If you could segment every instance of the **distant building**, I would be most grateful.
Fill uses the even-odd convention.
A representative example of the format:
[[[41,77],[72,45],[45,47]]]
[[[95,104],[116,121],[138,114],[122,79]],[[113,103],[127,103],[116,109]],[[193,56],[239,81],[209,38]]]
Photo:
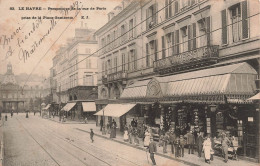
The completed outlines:
[[[49,92],[47,89],[48,83],[47,85],[40,81],[35,81],[19,82],[16,80],[16,76],[13,72],[11,63],[8,63],[7,66],[7,72],[6,72],[0,85],[0,105],[2,109],[1,111],[5,112],[9,112],[13,111],[15,112],[19,112],[27,110],[32,111],[41,109],[40,108],[40,103],[36,104],[37,100],[39,102],[40,100],[44,101],[44,98],[49,95],[50,90]]]
[[[94,54],[97,49],[97,42],[94,36],[94,30],[85,28],[84,27],[75,29],[75,37],[68,40],[66,46],[61,47],[56,53],[55,57],[53,59],[53,65],[51,69],[51,84],[53,95],[53,102],[63,105],[69,102],[75,102],[85,100],[90,100],[94,101],[97,97],[97,75],[98,67],[97,61],[98,57]],[[81,103],[74,107],[74,117],[80,117],[82,114],[82,108]]]

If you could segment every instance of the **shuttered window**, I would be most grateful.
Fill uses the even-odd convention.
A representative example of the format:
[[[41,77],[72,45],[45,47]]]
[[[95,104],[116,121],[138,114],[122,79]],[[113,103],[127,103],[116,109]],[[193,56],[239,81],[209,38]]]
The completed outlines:
[[[211,25],[210,18],[211,17],[206,17],[206,26],[207,40],[207,45],[210,45],[211,44],[210,40],[211,42],[211,28],[210,23]]]
[[[164,36],[161,37],[162,41],[162,58],[165,58],[166,56],[165,44],[165,40]]]
[[[174,39],[175,35],[174,37],[174,32],[172,32],[172,55],[173,55],[176,53],[174,52],[175,50],[174,46],[175,47],[174,43],[175,45],[175,37]]]
[[[227,44],[227,40],[228,42],[227,37],[227,21],[226,10],[222,10],[221,12],[222,18],[222,44]]]
[[[192,49],[196,49],[197,48],[196,45],[196,23],[193,23],[192,25],[193,31],[192,29],[193,35],[193,45]]]
[[[249,37],[248,28],[248,15],[247,11],[248,13],[247,1],[244,1],[241,3],[242,7],[242,35],[243,39],[247,38]]]
[[[158,59],[158,52],[157,54],[158,48],[158,40],[155,40],[154,43],[154,60],[157,61]]]
[[[188,25],[188,51],[191,51],[191,43],[192,45],[191,41],[192,35],[191,37],[192,33],[191,25]]]
[[[165,17],[167,20],[169,16],[168,13],[169,15],[168,11],[169,13],[168,0],[165,0]]]
[[[179,5],[178,0],[176,0],[174,6],[175,4],[175,13],[176,15],[179,11]]]
[[[169,0],[169,17],[172,17],[172,2],[173,4],[172,0]]]
[[[150,65],[150,60],[149,47],[149,43],[146,43],[146,66],[149,67]]]
[[[176,30],[175,33],[176,49],[175,50],[176,52],[174,53],[179,54],[180,50],[178,49],[180,48],[179,43],[179,30]]]

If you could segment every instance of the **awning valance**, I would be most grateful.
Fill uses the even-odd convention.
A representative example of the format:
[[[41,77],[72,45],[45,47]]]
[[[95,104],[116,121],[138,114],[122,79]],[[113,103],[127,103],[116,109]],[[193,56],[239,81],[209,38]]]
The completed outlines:
[[[95,102],[82,102],[83,112],[95,112],[96,111],[96,107]]]
[[[48,104],[47,106],[42,109],[45,110],[46,110],[50,108],[51,104]]]
[[[241,103],[245,102],[249,95],[253,95],[256,89],[255,81],[255,77],[257,73],[250,65],[244,62],[242,63],[218,67],[201,70],[168,76],[160,77],[155,77],[151,79],[143,81],[139,81],[125,88],[121,96],[121,99],[128,99],[153,98],[158,97],[158,101],[161,98],[171,98],[175,101],[202,102],[200,101],[207,102],[207,101],[214,102],[222,102]]]
[[[68,103],[60,110],[65,111],[69,111],[76,105],[75,101],[74,103]]]
[[[125,114],[133,108],[136,104],[108,104],[107,106],[95,114],[94,115],[104,116],[119,117],[120,117]]]

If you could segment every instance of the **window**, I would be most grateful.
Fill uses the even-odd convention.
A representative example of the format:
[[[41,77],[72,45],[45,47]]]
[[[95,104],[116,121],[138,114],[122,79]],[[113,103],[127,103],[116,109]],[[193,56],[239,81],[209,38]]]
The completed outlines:
[[[122,71],[125,72],[126,70],[126,65],[127,61],[126,63],[126,57],[124,53],[122,55]]]
[[[126,34],[124,33],[126,33],[125,29],[125,25],[122,25],[121,28],[121,42],[123,43],[126,39],[125,38]]]
[[[165,38],[166,37],[162,36],[162,58],[164,59],[166,57],[166,53],[165,42]]]
[[[102,61],[102,77],[105,73],[105,63],[106,62]]]
[[[157,4],[155,4],[151,6],[146,10],[146,19],[147,17],[146,24],[146,29],[152,28],[156,23],[157,25]]]
[[[113,72],[116,73],[117,71],[117,57],[115,57],[114,60],[114,65]]]
[[[112,73],[111,68],[112,68],[111,64],[111,60],[109,59],[108,58],[107,64],[108,70],[108,74],[111,74]]]
[[[89,86],[93,86],[94,84],[94,82],[93,75],[87,75],[83,78],[85,78],[84,83],[84,85]]]
[[[107,35],[107,43],[109,49],[110,47],[110,35]]]
[[[241,20],[241,11],[240,4],[238,4],[230,8],[230,12],[231,28],[231,36],[232,42],[236,42],[241,40],[242,38],[242,32],[241,34],[242,27],[242,23],[240,22]]]
[[[207,45],[206,27],[206,22],[204,17],[203,19],[202,19],[198,21],[199,31],[199,36],[200,36],[198,41],[201,48],[202,47]]]
[[[181,44],[182,42],[181,46],[181,50],[182,52],[186,52],[188,49],[188,43],[186,42],[188,42],[187,27],[188,26],[185,26],[181,28],[181,40],[182,38]]]
[[[158,60],[157,51],[157,45],[158,41],[157,40],[154,40],[150,41],[150,42],[146,44],[146,66],[148,67],[152,66],[153,61],[157,61]]]
[[[172,2],[173,4],[172,0],[165,0],[165,19],[169,19],[167,18],[172,17]]]
[[[129,22],[129,39],[133,38],[134,36],[133,30],[134,26],[134,22],[132,18]]]
[[[87,58],[89,59],[86,59],[86,67],[87,69],[91,69],[92,68],[91,63],[91,59]]]
[[[229,8],[228,13],[226,9],[221,11],[222,21],[222,44],[228,44],[228,40],[229,41],[232,43],[234,43],[243,40],[241,39],[246,39],[249,37],[248,20],[248,16],[247,1],[241,1],[243,2],[234,5]],[[232,26],[227,26],[229,24]],[[229,14],[229,19],[228,17]]]
[[[130,49],[129,56],[130,62],[129,66],[129,70],[132,71],[136,70],[137,68],[137,58],[135,52],[135,51],[133,48],[131,51]]]

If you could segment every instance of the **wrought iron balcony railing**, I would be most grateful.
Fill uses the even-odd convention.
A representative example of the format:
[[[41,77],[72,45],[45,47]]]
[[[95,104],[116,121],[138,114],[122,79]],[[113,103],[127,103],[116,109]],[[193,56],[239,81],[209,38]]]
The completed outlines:
[[[194,68],[194,67],[203,65],[216,63],[219,56],[219,47],[216,45],[209,45],[211,46],[206,46],[198,48],[194,50],[185,52],[180,54],[167,57],[163,59],[160,59],[156,61],[154,61],[154,71],[163,74],[170,72],[178,71],[189,68]]]
[[[117,71],[119,72],[112,73],[108,75],[108,79],[107,77],[108,82],[118,81],[119,80],[123,80],[127,78],[127,73],[124,71]]]

